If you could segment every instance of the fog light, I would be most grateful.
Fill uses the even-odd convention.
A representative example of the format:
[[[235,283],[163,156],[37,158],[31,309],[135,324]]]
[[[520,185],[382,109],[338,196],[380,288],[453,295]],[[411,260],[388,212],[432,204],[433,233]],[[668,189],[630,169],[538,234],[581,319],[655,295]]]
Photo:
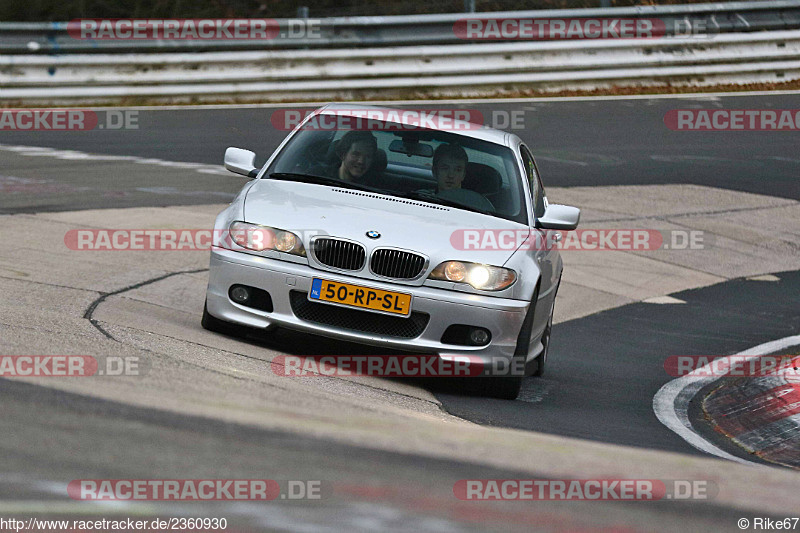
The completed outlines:
[[[246,287],[242,286],[235,286],[230,289],[230,296],[233,301],[240,304],[246,304],[250,298],[250,291]]]
[[[470,333],[470,341],[475,345],[485,345],[489,340],[489,333],[484,329],[473,329]]]

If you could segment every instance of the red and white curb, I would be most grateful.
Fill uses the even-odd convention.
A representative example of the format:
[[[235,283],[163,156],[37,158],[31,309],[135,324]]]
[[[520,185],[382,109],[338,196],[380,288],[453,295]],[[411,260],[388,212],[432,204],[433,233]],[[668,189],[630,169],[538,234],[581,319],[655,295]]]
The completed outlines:
[[[785,372],[774,376],[756,377],[725,383],[706,397],[703,402],[703,409],[714,425],[714,429],[726,435],[750,453],[764,460],[793,467],[800,467],[800,380],[796,372]],[[793,360],[792,369],[800,364],[800,356]]]
[[[800,384],[787,382],[785,376],[778,376],[750,379],[746,394],[751,403],[749,410],[743,403],[732,407],[726,417],[727,424],[734,433],[727,433],[724,427],[719,427],[746,449],[751,449],[748,444],[773,455],[786,454],[789,438],[800,439]],[[697,449],[716,456],[744,464],[758,464],[752,461],[737,457],[719,448],[694,430],[688,416],[689,401],[703,388],[719,379],[712,371],[710,364],[667,383],[654,395],[653,408],[658,419],[667,427]],[[800,334],[765,343],[713,363],[718,371],[721,365],[729,365],[734,358],[740,363],[742,356],[757,357],[770,354],[800,344]],[[746,424],[736,433],[737,419]],[[794,396],[787,397],[788,386]],[[764,406],[754,411],[753,406]]]

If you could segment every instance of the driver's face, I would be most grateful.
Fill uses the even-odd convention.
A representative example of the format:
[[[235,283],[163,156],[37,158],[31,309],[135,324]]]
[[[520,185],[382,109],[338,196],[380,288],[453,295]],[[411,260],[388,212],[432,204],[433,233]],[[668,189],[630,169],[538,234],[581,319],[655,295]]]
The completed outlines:
[[[353,143],[348,151],[344,156],[342,160],[342,165],[343,169],[349,178],[359,178],[365,174],[372,164],[374,157],[374,149],[372,144],[366,141],[358,141]]]
[[[465,162],[462,160],[445,156],[440,159],[434,169],[438,183],[439,190],[460,189],[465,175]]]

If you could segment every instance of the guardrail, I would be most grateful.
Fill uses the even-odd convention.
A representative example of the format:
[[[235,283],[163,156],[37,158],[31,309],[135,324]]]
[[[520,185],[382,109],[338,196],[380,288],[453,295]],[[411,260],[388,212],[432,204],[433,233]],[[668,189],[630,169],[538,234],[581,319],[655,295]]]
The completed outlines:
[[[434,44],[449,44],[464,43],[454,33],[453,26],[458,20],[468,18],[509,18],[532,19],[559,18],[658,18],[664,21],[669,36],[677,29],[683,31],[700,27],[711,33],[724,33],[800,29],[800,3],[796,0],[769,0],[769,1],[695,4],[614,8],[441,14],[437,15],[423,15],[310,19],[318,30],[318,38],[292,37],[290,27],[296,20],[278,19],[281,37],[266,40],[232,41],[140,40],[117,41],[73,39],[67,32],[67,22],[39,23],[0,23],[0,54],[39,54],[159,52],[191,51],[377,47]]]
[[[182,103],[209,101],[273,101],[352,98],[441,97],[511,93],[533,87],[545,90],[590,88],[631,85],[680,84],[707,85],[722,83],[777,82],[800,78],[800,30],[641,40],[494,43],[478,45],[423,46],[367,49],[242,52],[212,52],[200,54],[162,54],[43,56],[0,56],[0,102],[62,102],[79,103],[156,101]]]
[[[681,37],[673,36],[645,39],[491,42],[409,46],[208,51],[204,52],[164,50],[159,53],[126,53],[105,43],[92,54],[0,54],[0,102],[4,105],[46,105],[225,102],[411,98],[430,98],[518,94],[533,88],[540,91],[607,88],[612,86],[709,85],[736,83],[773,83],[800,79],[800,29],[777,31],[738,31]],[[786,9],[788,4],[800,11],[800,2],[758,2],[657,7],[660,15],[698,13],[731,13],[732,6],[744,5],[746,10],[760,8],[774,16],[776,8]],[[588,17],[593,13],[613,11],[618,17],[630,17],[632,13],[652,17],[656,7],[595,10],[534,12],[540,17],[545,13],[552,18]],[[449,34],[453,34],[452,24],[465,14],[384,18],[380,20],[402,18],[405,25],[416,19],[434,24],[449,24]],[[510,15],[491,13],[491,18]],[[358,17],[357,24],[367,25]]]

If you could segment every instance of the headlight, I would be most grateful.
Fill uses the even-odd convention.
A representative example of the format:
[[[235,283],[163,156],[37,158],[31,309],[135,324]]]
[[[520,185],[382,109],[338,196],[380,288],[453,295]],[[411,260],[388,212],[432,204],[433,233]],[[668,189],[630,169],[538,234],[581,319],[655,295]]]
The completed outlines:
[[[306,256],[306,252],[300,238],[294,233],[276,228],[246,223],[239,221],[234,221],[229,228],[231,239],[240,247],[256,251],[274,250],[295,255]]]
[[[516,281],[516,273],[512,270],[500,267],[459,261],[445,261],[437,266],[429,275],[429,279],[467,283],[477,290],[499,291],[506,288]]]

